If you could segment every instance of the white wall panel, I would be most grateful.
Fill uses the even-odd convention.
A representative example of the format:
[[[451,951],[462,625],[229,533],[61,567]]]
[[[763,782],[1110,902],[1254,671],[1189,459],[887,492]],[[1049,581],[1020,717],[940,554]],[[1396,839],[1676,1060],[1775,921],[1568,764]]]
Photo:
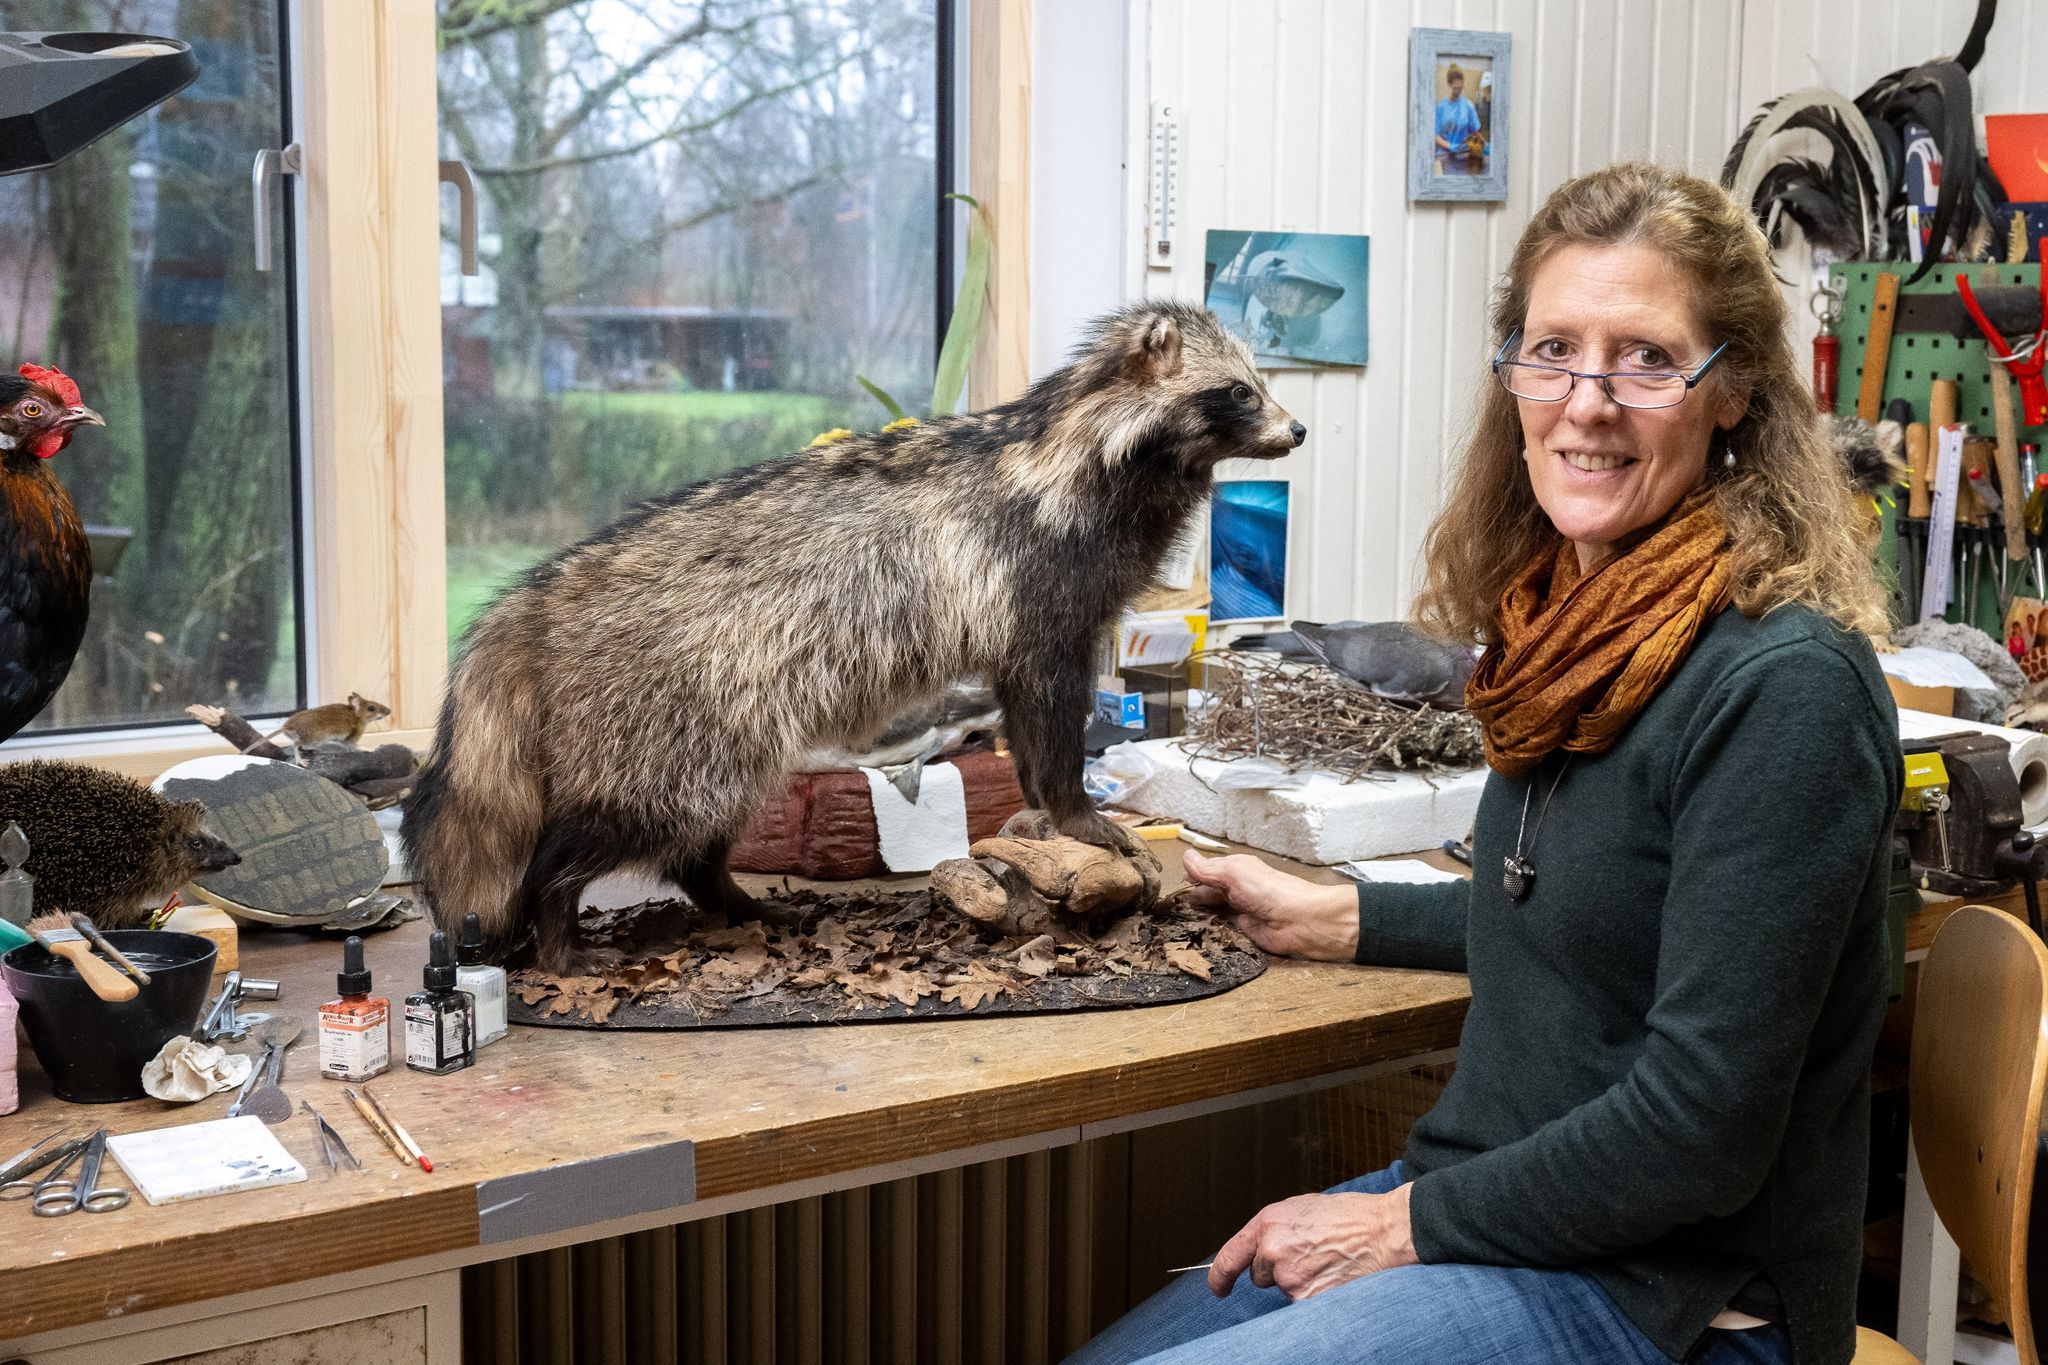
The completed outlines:
[[[1401,616],[1412,597],[1421,539],[1442,498],[1444,470],[1469,426],[1487,355],[1485,315],[1492,287],[1532,206],[1564,177],[1623,156],[1651,156],[1712,174],[1739,124],[1736,69],[1743,50],[1743,4],[1710,0],[1150,0],[1136,73],[1149,99],[1172,101],[1183,115],[1182,224],[1175,268],[1143,271],[1142,293],[1199,298],[1204,234],[1210,228],[1364,233],[1372,236],[1371,361],[1365,369],[1274,372],[1274,395],[1312,430],[1304,450],[1275,465],[1238,467],[1226,474],[1284,476],[1294,485],[1288,612],[1317,619]],[[1408,33],[1412,26],[1500,30],[1513,34],[1510,194],[1505,205],[1410,203],[1407,198]],[[1142,175],[1144,127],[1131,129],[1131,171]]]

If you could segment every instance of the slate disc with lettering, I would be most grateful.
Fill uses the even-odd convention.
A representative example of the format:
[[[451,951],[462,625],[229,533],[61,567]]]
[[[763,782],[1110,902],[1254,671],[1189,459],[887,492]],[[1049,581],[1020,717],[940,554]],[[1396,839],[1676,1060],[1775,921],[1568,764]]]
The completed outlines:
[[[230,754],[193,760],[168,769],[153,785],[169,799],[201,801],[206,811],[204,827],[239,851],[241,864],[204,876],[193,885],[206,900],[237,917],[263,923],[311,928],[345,915],[352,904],[378,891],[388,865],[388,853],[376,820],[363,803],[334,783],[289,763]]]

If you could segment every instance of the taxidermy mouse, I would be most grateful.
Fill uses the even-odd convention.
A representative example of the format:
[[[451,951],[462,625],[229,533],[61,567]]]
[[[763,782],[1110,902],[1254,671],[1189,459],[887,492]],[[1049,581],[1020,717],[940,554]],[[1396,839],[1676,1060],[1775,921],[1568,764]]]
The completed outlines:
[[[353,745],[359,741],[368,723],[390,716],[389,707],[352,692],[345,702],[327,704],[299,711],[290,716],[278,730],[265,738],[269,743],[284,737],[296,751],[324,741],[338,741]]]

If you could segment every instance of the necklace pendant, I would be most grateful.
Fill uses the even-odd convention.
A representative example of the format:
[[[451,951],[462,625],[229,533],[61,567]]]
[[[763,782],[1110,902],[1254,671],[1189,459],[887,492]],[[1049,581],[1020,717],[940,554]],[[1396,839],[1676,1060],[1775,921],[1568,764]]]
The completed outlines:
[[[1530,891],[1536,874],[1536,869],[1530,860],[1518,854],[1504,857],[1503,887],[1511,901],[1518,903],[1524,900]]]

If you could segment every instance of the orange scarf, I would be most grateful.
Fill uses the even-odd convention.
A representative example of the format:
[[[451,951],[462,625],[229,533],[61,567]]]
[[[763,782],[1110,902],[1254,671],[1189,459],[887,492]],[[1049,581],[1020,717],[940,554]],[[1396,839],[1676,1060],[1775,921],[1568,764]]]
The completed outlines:
[[[1503,641],[1486,650],[1466,688],[1467,705],[1481,723],[1487,760],[1496,771],[1511,777],[1526,772],[1552,751],[1597,752],[1606,751],[1687,657],[1699,633],[1732,599],[1727,529],[1710,495],[1702,490],[1688,495],[1655,533],[1582,575],[1572,541],[1539,552],[1507,586],[1499,608]]]

